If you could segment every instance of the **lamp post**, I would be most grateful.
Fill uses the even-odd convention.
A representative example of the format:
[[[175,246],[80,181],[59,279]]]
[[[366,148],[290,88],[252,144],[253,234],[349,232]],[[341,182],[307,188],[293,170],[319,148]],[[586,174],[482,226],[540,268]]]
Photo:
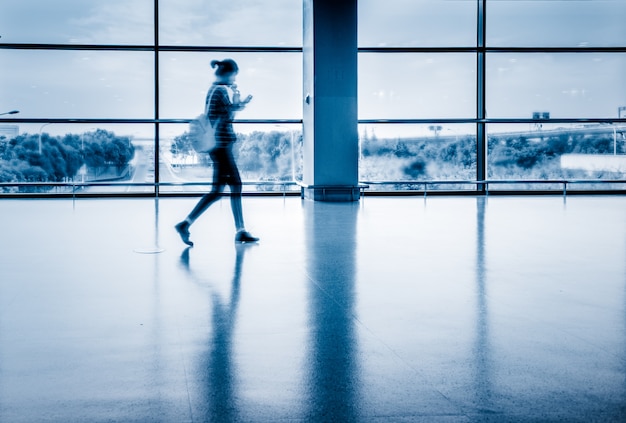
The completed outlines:
[[[296,132],[289,127],[282,125],[278,124],[280,125],[275,125],[275,127],[280,127],[285,128],[289,130],[290,137],[291,161],[291,171],[292,181],[296,181],[295,170],[295,150],[294,133]]]
[[[8,115],[15,114],[19,113],[19,110],[12,110],[12,111],[0,113],[0,117],[2,115]]]
[[[438,138],[439,134],[439,132],[443,129],[441,125],[430,125],[428,128],[429,130],[434,132],[435,139],[436,138]]]

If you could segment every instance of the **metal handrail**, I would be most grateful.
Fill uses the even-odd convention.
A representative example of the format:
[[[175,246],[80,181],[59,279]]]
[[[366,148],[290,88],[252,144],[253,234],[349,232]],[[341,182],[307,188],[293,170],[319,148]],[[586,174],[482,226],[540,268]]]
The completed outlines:
[[[489,185],[518,184],[563,184],[563,195],[567,195],[567,186],[578,184],[626,184],[626,179],[490,179],[485,180],[393,180],[359,181],[358,186],[363,196],[365,194],[365,190],[374,185],[423,185],[424,197],[429,193],[429,186],[438,185],[466,185],[484,186],[484,194],[489,195]],[[0,182],[0,188],[39,187],[57,188],[61,187],[72,188],[67,194],[76,195],[80,189],[91,187],[117,187],[121,186],[142,187],[155,187],[154,192],[144,194],[161,195],[159,188],[164,187],[180,187],[209,186],[213,185],[213,181],[191,182],[122,182],[103,182]],[[288,187],[304,187],[301,181],[243,181],[243,186],[280,186],[282,194],[286,196]],[[42,197],[56,197],[60,193],[20,193],[0,192],[1,197],[19,197],[25,194],[31,196],[35,194]],[[272,193],[262,191],[254,194],[264,195]],[[128,197],[139,193],[126,193]]]
[[[626,183],[626,179],[488,179],[486,180],[393,180],[371,181],[361,181],[362,183],[367,184],[389,185],[392,184],[431,184],[429,185],[438,184],[510,184],[508,183],[516,184],[539,183],[551,184],[558,183]]]
[[[155,189],[151,192],[101,193],[93,193],[96,195],[118,194],[129,197],[145,195],[152,196],[166,195],[171,193],[162,193],[160,187],[176,187],[213,186],[213,181],[197,182],[123,182],[105,181],[103,182],[0,182],[0,197],[4,198],[13,197],[17,198],[25,196],[34,197],[54,197],[71,195],[73,198],[80,194],[81,189],[93,187],[119,187],[123,186],[134,187],[151,187]],[[281,186],[280,192],[285,197],[289,192],[287,188],[297,186],[297,182],[293,181],[245,181],[241,183],[245,186]],[[62,193],[56,192],[52,193],[46,192],[2,192],[1,188],[20,188],[22,187],[29,187],[34,188],[38,187],[51,188],[67,188],[68,192]],[[259,191],[258,193],[244,192],[243,195],[275,195],[276,191],[267,192]],[[195,195],[198,192],[188,192],[183,194]],[[299,194],[299,191],[294,191],[293,195]]]
[[[213,181],[193,182],[112,182],[114,181],[107,182],[102,182],[0,182],[0,187],[72,187],[76,188],[93,187],[130,186],[136,187],[189,186],[209,186],[213,185]],[[241,185],[248,186],[296,186],[299,184],[295,181],[244,181]]]
[[[489,196],[489,185],[508,184],[563,184],[563,196],[567,195],[567,184],[626,184],[626,179],[597,179],[593,180],[585,179],[488,179],[486,180],[405,180],[393,181],[389,180],[385,181],[362,181],[362,183],[369,185],[424,185],[424,196],[427,196],[429,185],[458,185],[469,184],[477,186],[484,186],[485,194]]]
[[[483,184],[546,184],[565,183],[569,184],[584,183],[597,183],[601,184],[614,183],[626,183],[626,179],[489,179],[485,180],[384,180],[368,181],[370,180],[359,181],[358,185],[383,185],[402,184],[415,185],[426,184],[430,185],[441,184],[472,184],[476,185]],[[0,182],[0,187],[21,186],[48,186],[52,187],[71,186],[79,186],[83,187],[94,186],[201,186],[212,185],[213,181],[189,182],[113,182],[102,181],[100,182]],[[279,185],[302,186],[302,181],[243,181],[242,185]]]

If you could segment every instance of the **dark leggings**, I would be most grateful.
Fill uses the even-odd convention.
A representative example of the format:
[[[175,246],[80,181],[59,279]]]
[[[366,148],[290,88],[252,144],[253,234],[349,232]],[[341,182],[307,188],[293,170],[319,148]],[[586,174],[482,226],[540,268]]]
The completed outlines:
[[[231,198],[231,206],[237,230],[244,228],[241,202],[242,184],[241,178],[238,170],[230,147],[219,147],[209,152],[214,166],[213,183],[211,191],[203,196],[188,216],[193,222],[213,203],[221,196],[226,185],[230,186]]]

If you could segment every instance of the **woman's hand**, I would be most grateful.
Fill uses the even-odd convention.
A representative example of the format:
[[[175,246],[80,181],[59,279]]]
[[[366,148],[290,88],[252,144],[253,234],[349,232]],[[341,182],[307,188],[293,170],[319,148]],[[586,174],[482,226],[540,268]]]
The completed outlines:
[[[233,83],[230,87],[233,93],[232,101],[232,105],[235,110],[240,110],[244,108],[251,101],[252,97],[252,95],[248,95],[244,100],[240,100],[240,92],[237,87],[237,85]]]
[[[251,101],[252,97],[252,95],[248,95],[243,101],[239,101],[239,99],[236,99],[238,101],[234,101],[232,106],[235,111],[239,111],[245,108],[247,104]]]

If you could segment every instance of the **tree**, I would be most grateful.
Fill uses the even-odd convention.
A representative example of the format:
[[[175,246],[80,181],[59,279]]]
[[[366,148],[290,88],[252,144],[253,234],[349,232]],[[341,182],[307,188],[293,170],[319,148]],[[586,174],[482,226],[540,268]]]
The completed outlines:
[[[90,142],[85,144],[85,157],[84,155],[85,162],[89,167],[96,168],[104,166],[106,162],[103,148],[101,144],[97,142]]]
[[[409,177],[413,179],[416,179],[425,175],[426,173],[426,163],[423,159],[418,157],[410,164],[403,169],[404,173]]]
[[[114,165],[119,168],[124,167],[132,159],[134,152],[131,148],[130,139],[115,138],[107,142],[103,146],[104,158],[106,163]]]
[[[194,153],[189,132],[185,132],[180,135],[175,137],[170,147],[171,153],[177,155],[190,155]]]
[[[134,146],[130,143],[130,138],[117,136],[112,132],[100,129],[82,134],[67,134],[63,137],[51,136],[47,133],[37,134],[22,134],[10,140],[0,142],[0,182],[60,182],[74,178],[81,167],[85,164],[94,168],[99,172],[101,167],[109,165],[115,166],[120,169],[127,165],[134,156]],[[41,142],[41,155],[38,149]]]

